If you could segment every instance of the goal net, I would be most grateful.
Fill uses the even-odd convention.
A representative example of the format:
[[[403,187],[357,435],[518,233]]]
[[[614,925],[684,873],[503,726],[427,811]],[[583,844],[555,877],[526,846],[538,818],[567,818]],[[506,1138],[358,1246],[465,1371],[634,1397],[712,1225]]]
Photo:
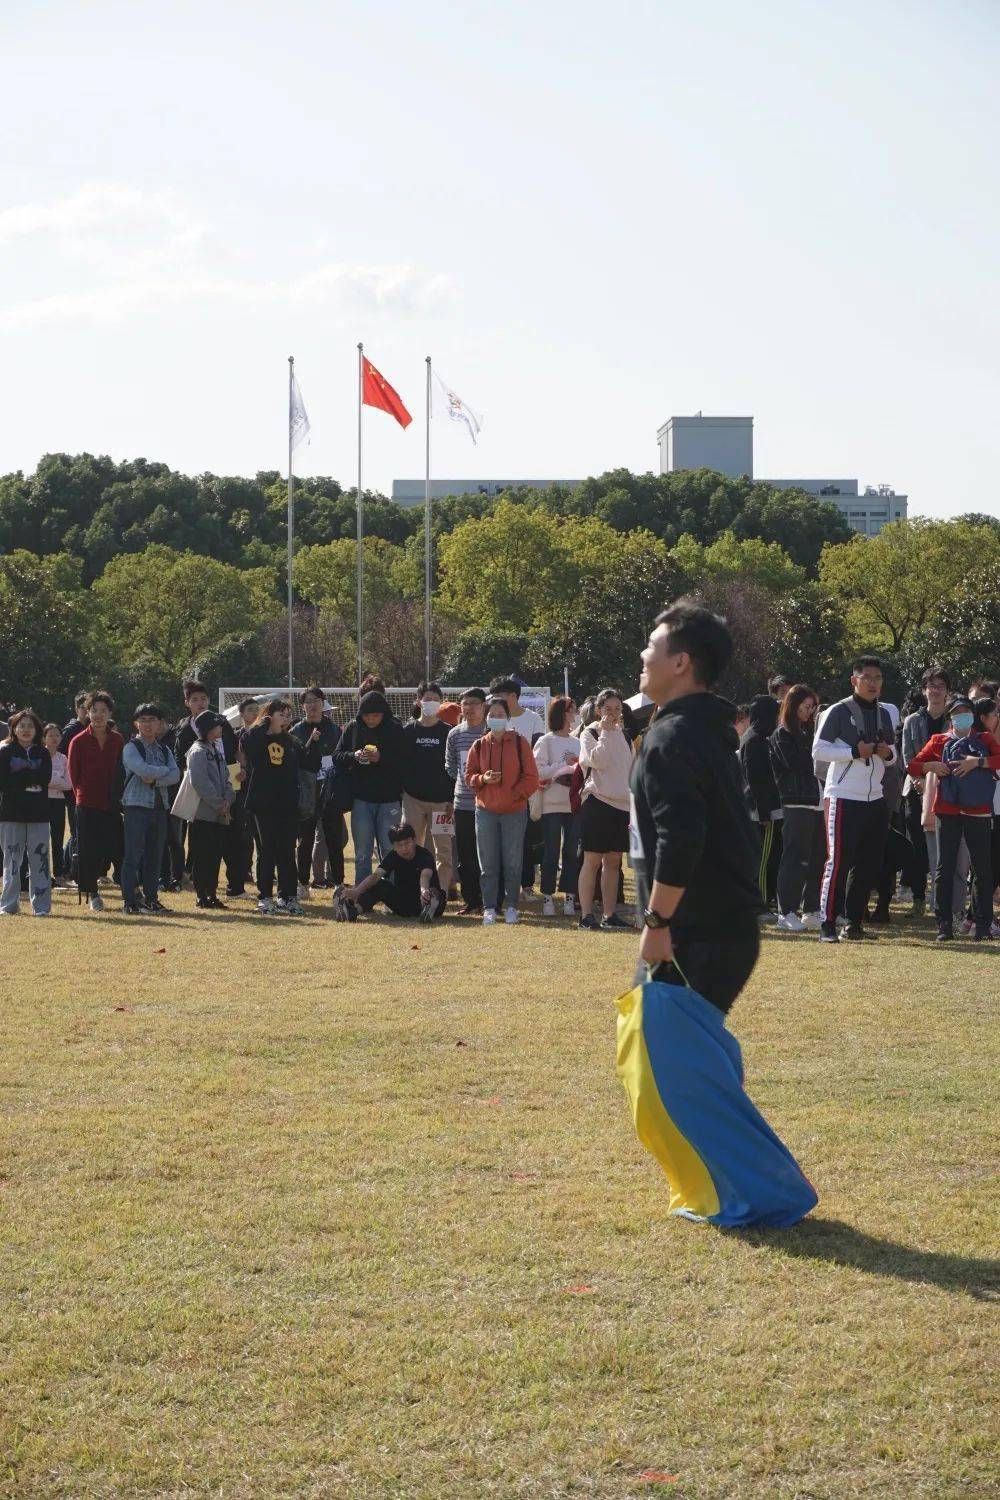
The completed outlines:
[[[305,688],[295,688],[290,692],[287,687],[227,686],[219,690],[219,711],[232,721],[238,716],[238,704],[248,697],[263,701],[276,696],[291,701],[296,719],[303,717],[301,698]],[[357,687],[331,686],[322,689],[333,718],[343,729],[357,716],[359,699]],[[392,712],[404,723],[409,720],[416,695],[416,687],[387,687],[385,694]],[[551,691],[547,687],[525,686],[519,695],[522,707],[535,709],[546,724]],[[457,701],[467,688],[462,686],[441,685],[446,700]]]

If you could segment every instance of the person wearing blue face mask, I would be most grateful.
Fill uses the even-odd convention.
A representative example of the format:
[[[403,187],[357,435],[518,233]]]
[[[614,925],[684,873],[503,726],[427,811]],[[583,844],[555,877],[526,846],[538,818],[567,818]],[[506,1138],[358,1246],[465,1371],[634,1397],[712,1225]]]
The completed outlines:
[[[934,775],[939,779],[933,812],[938,821],[938,861],[935,900],[939,942],[954,938],[952,902],[952,881],[960,844],[964,837],[970,855],[976,886],[975,940],[980,941],[990,938],[993,921],[991,840],[995,774],[1000,768],[1000,744],[989,731],[977,723],[975,710],[970,699],[958,697],[948,705],[949,732],[935,735],[909,763],[910,776]]]

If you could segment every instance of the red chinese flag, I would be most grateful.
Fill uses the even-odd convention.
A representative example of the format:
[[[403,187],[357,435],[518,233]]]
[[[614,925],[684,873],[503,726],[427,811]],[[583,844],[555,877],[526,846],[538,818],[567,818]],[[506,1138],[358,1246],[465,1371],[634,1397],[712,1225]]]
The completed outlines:
[[[392,415],[404,429],[411,423],[412,418],[396,391],[366,357],[362,356],[362,397],[363,403],[380,409]]]

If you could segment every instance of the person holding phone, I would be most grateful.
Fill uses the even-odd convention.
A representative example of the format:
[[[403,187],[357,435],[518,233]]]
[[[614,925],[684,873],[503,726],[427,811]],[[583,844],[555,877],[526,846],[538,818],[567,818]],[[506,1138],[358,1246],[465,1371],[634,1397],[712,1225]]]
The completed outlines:
[[[247,767],[246,810],[256,820],[259,848],[258,865],[259,913],[266,915],[303,915],[303,909],[297,900],[297,878],[295,855],[299,803],[298,780],[300,746],[289,732],[292,715],[291,705],[280,697],[265,701],[255,724],[243,735],[242,748]],[[275,877],[277,873],[278,899],[274,899]]]
[[[316,797],[313,813],[299,823],[297,851],[298,898],[307,896],[312,872],[312,861],[317,825],[322,826],[335,885],[342,883],[344,871],[343,855],[345,832],[343,813],[336,808],[332,799],[324,796],[326,779],[334,774],[334,757],[340,745],[342,731],[327,712],[323,689],[313,684],[302,693],[303,718],[292,727],[291,734],[300,743],[300,770],[315,779]]]
[[[629,846],[629,783],[635,751],[624,729],[622,697],[616,689],[608,688],[599,693],[595,703],[596,719],[582,730],[580,738],[580,765],[586,777],[582,791],[581,842],[583,854],[579,879],[580,927],[586,930],[633,931],[631,924],[618,917],[616,910],[622,857]],[[603,915],[599,925],[593,911],[598,874],[600,873]]]
[[[390,828],[400,824],[405,748],[402,725],[392,713],[383,691],[372,689],[361,695],[356,719],[346,728],[333,761],[336,772],[349,778],[351,783],[351,828],[355,857],[355,884],[359,883],[371,874],[375,844],[381,859],[391,853]]]
[[[528,817],[528,801],[539,785],[537,768],[529,743],[511,725],[508,705],[505,698],[497,696],[487,700],[486,732],[470,746],[466,764],[466,780],[476,798],[476,835],[480,861],[481,885],[484,906],[483,923],[489,925],[496,923],[501,871],[506,901],[505,922],[514,925],[519,919],[517,896],[519,892],[525,828]]]
[[[534,750],[541,792],[541,824],[543,840],[543,854],[541,870],[541,890],[543,897],[543,916],[555,916],[555,895],[558,883],[564,897],[564,914],[574,916],[579,864],[579,816],[573,813],[570,802],[570,781],[580,756],[580,739],[570,732],[576,715],[576,706],[570,697],[561,695],[551,699],[548,710],[548,731],[537,740]]]

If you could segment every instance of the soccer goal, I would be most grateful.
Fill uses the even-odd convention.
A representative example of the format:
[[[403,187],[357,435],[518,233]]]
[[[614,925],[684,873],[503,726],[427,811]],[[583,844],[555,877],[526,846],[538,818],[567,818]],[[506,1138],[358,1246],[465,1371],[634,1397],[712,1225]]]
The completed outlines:
[[[250,697],[263,701],[273,697],[280,697],[291,701],[296,718],[302,717],[301,697],[306,688],[297,687],[290,691],[283,686],[225,686],[219,690],[219,711],[232,721],[238,716],[238,703]],[[357,715],[359,698],[357,687],[333,686],[322,688],[334,720],[345,728]],[[416,687],[397,687],[386,688],[386,697],[393,713],[404,723],[409,720],[416,695]],[[551,692],[548,687],[526,686],[521,691],[520,702],[523,707],[536,710],[546,724]],[[456,702],[468,688],[464,686],[441,685],[446,699]]]

